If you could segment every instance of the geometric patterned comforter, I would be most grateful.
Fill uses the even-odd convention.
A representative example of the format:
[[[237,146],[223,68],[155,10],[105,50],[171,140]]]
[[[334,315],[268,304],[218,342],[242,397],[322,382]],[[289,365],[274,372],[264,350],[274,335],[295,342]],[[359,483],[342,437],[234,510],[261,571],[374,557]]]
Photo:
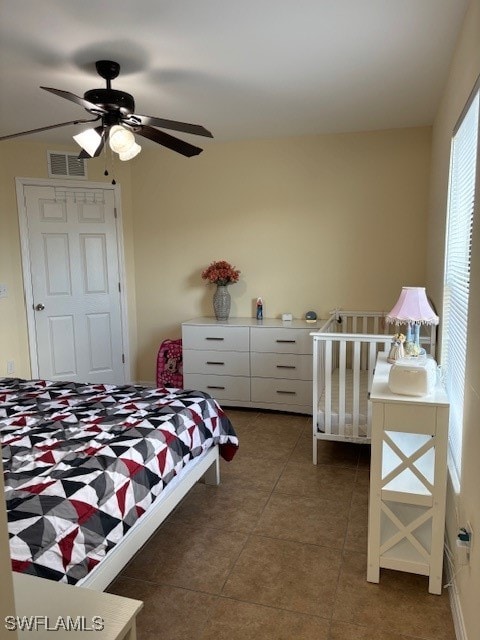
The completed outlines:
[[[189,461],[217,443],[223,458],[232,459],[239,441],[230,422],[215,400],[203,392],[172,389],[154,389],[133,385],[122,386],[13,379],[0,379],[0,425],[12,570],[74,584],[95,567],[148,508],[168,483]]]

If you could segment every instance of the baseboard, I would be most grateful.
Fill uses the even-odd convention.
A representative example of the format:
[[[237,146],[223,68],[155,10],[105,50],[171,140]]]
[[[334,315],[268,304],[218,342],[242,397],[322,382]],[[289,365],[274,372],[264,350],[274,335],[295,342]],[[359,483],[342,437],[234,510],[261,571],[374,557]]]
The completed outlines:
[[[139,380],[131,383],[137,385],[138,385],[146,387],[155,388],[155,382],[150,380],[149,381],[145,381]]]
[[[446,554],[445,562],[448,584],[450,604],[455,631],[456,639],[459,640],[468,640],[463,617],[457,585],[455,574],[452,574],[452,567]]]

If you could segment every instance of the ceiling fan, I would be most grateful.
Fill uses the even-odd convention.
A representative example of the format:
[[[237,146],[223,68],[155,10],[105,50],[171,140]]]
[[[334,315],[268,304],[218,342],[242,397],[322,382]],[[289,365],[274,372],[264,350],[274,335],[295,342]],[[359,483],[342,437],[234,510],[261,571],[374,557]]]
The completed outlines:
[[[120,69],[119,63],[107,60],[100,60],[95,63],[98,74],[106,81],[106,88],[87,90],[82,98],[68,91],[41,86],[40,88],[84,107],[95,118],[84,120],[74,120],[0,137],[0,141],[65,126],[102,121],[99,125],[73,136],[83,149],[78,158],[90,158],[99,156],[108,140],[111,149],[117,152],[122,160],[132,159],[142,148],[135,142],[134,134],[144,137],[187,157],[198,155],[202,149],[158,129],[166,129],[213,138],[213,134],[203,126],[150,116],[136,114],[134,98],[128,93],[111,88],[111,81],[119,75]]]

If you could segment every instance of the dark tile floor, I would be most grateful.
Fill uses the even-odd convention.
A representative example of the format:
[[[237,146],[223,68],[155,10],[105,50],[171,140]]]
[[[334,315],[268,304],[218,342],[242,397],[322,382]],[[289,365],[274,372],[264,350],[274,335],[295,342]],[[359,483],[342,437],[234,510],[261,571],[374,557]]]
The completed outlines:
[[[137,621],[138,640],[427,640],[456,640],[447,591],[440,596],[428,594],[428,577],[382,570],[380,585],[366,582],[367,520],[369,473],[369,450],[365,445],[319,442],[319,466],[311,463],[311,419],[307,417],[254,411],[226,409],[240,438],[240,448],[232,463],[221,463],[222,481],[219,487],[197,484],[168,519],[110,587],[110,592],[143,600],[145,605]]]

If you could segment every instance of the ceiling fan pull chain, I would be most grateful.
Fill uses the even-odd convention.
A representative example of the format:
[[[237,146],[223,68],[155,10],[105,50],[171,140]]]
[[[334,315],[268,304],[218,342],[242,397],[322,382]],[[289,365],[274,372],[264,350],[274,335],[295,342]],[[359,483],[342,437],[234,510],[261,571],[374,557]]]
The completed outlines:
[[[104,176],[108,176],[109,174],[107,166],[107,145],[104,145],[103,153],[104,157]]]
[[[111,185],[116,185],[115,174],[115,160],[113,152],[109,146],[110,145],[105,145],[106,148],[108,146],[109,150],[110,159],[110,163],[113,177],[112,177]]]

